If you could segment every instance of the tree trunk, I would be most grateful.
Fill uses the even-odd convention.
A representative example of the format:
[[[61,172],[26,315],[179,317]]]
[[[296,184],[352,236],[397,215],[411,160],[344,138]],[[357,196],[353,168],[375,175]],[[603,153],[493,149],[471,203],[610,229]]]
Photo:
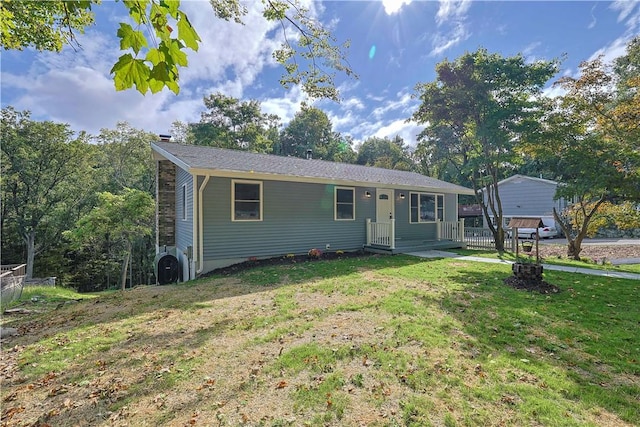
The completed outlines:
[[[580,253],[582,249],[581,247],[581,243],[576,240],[572,239],[568,239],[567,256],[569,258],[571,258],[575,260],[580,260]]]
[[[122,264],[122,268],[121,281],[122,281],[121,286],[122,291],[126,290],[127,271],[131,254],[131,245],[129,244]]]
[[[33,277],[33,273],[35,254],[35,231],[32,230],[24,235],[23,236],[27,251],[26,270],[26,274],[25,279],[30,279]]]
[[[583,215],[582,222],[579,227],[577,235],[573,238],[570,233],[571,228],[571,224],[563,222],[555,208],[553,210],[554,218],[556,219],[556,223],[560,223],[560,224],[567,239],[568,244],[567,249],[567,256],[575,260],[580,260],[581,245],[584,238],[587,237],[588,225],[594,215],[600,206],[606,199],[605,195],[602,195],[594,204],[592,208],[587,213],[586,204],[583,197],[579,202]]]
[[[484,217],[485,222],[492,233],[494,237],[494,246],[501,256],[504,252],[504,230],[502,227],[502,209],[498,199],[498,207],[494,206],[495,199],[491,191],[494,190],[490,185],[485,186],[483,195],[481,197],[474,180],[474,189],[476,193],[476,201],[480,204]],[[489,214],[489,207],[494,215],[494,219],[498,225],[495,227]],[[484,196],[486,196],[487,203],[485,203]]]
[[[560,225],[565,236],[567,240],[567,257],[576,260],[581,260],[579,255],[582,249],[581,246],[582,238],[580,238],[580,234],[574,238],[571,234],[572,229],[570,223],[565,222],[565,220],[560,216],[555,207],[554,206],[553,211],[554,218],[556,222],[556,225]]]

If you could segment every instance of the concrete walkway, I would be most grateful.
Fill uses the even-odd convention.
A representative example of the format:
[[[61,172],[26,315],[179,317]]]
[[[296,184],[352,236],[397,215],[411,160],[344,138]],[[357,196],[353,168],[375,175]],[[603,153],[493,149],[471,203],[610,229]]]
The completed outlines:
[[[636,280],[640,280],[640,274],[634,273],[594,269],[546,264],[542,263],[544,270],[553,271],[560,271],[574,273],[585,274],[605,277],[618,278]],[[444,251],[430,250],[428,251],[411,252],[406,254],[423,258],[453,258],[470,261],[500,264],[513,264],[513,262],[505,260],[472,256],[466,256]]]

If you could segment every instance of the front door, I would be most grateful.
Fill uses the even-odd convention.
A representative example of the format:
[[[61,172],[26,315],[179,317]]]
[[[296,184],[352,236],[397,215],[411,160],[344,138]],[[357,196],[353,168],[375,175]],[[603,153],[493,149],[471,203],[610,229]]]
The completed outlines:
[[[390,222],[390,219],[395,218],[394,207],[394,199],[393,197],[394,191],[389,189],[376,189],[376,222],[381,223],[386,223]]]

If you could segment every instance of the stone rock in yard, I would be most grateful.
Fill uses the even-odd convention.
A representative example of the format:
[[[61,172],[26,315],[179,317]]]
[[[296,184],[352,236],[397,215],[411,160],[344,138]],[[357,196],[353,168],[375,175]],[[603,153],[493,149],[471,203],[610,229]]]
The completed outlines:
[[[16,328],[6,327],[0,327],[0,338],[4,338],[10,336],[14,336],[18,335],[18,331]]]

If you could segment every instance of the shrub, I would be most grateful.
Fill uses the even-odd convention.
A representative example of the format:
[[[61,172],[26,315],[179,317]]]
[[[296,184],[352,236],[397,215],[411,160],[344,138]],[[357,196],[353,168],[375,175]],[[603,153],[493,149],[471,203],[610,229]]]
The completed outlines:
[[[314,248],[313,248],[308,251],[308,256],[311,258],[320,258],[322,255],[322,251],[318,249]]]

